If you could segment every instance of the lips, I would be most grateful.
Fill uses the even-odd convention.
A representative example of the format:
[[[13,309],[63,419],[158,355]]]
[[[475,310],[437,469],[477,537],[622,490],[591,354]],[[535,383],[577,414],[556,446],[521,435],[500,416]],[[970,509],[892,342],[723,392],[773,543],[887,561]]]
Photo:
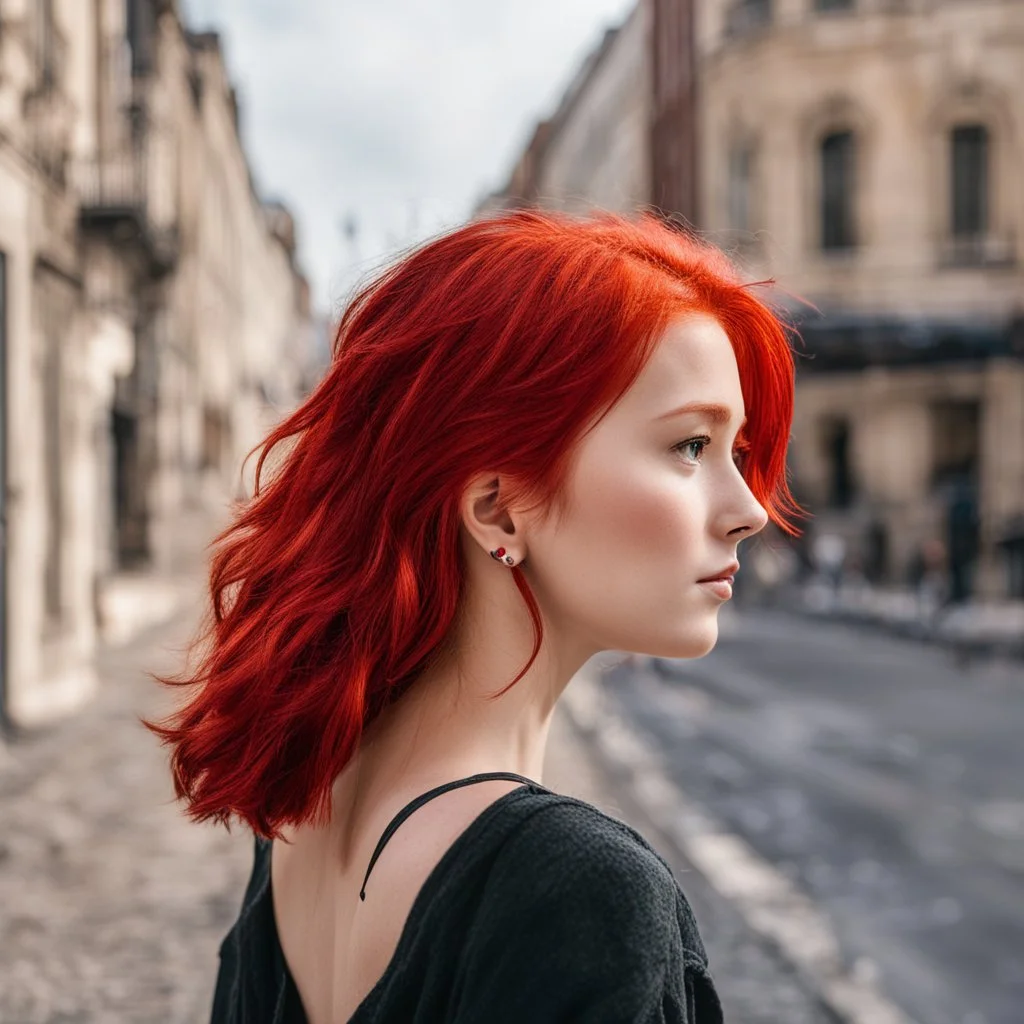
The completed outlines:
[[[727,566],[722,570],[715,574],[701,579],[697,581],[698,583],[715,582],[721,581],[730,583],[734,583],[734,577],[739,568],[739,564],[734,562]]]

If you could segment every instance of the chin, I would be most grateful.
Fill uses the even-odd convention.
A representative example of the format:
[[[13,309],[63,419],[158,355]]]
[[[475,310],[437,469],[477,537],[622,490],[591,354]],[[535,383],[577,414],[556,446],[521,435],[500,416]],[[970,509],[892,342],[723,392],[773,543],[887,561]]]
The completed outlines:
[[[696,628],[690,623],[690,628],[666,641],[652,646],[643,652],[649,656],[667,659],[699,659],[711,652],[717,643],[719,635],[717,616]]]

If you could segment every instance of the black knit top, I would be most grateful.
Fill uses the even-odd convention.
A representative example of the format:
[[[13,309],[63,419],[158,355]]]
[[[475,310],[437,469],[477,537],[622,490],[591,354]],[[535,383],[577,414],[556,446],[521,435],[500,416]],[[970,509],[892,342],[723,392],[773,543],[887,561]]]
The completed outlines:
[[[639,833],[591,805],[522,779],[524,785],[497,799],[476,818],[445,853],[418,892],[389,966],[352,1016],[349,1024],[546,1024],[577,1022],[589,1024],[721,1024],[722,1014],[692,910],[668,866]],[[270,842],[256,838],[254,865],[238,918],[222,943],[211,1024],[306,1024],[306,1016],[277,938],[270,888]],[[402,810],[384,833],[369,867],[402,820],[429,799],[452,788],[487,778],[523,778],[507,773],[487,773],[432,789]]]

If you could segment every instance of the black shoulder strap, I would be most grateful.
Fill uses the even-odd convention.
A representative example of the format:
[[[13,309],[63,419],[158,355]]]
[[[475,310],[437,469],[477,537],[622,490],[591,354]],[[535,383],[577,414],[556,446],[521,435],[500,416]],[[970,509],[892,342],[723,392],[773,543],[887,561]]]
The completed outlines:
[[[365,901],[365,887],[374,865],[385,845],[400,825],[413,813],[431,799],[450,790],[479,782],[500,779],[516,781],[547,792],[552,792],[532,780],[514,773],[498,771],[478,774],[444,784],[428,791],[416,798],[399,811],[388,825],[380,839],[370,861],[360,893],[360,899]]]

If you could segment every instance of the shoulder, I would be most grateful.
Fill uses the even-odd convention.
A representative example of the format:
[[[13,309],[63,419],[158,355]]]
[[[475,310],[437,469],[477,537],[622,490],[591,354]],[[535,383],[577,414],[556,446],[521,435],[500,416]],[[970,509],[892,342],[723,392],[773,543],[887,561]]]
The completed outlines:
[[[669,866],[639,833],[591,805],[573,798],[553,795],[539,795],[520,807],[527,813],[501,846],[490,874],[485,895],[490,904],[505,904],[508,914],[519,917],[538,907],[546,914],[555,912],[578,923],[589,920],[606,936],[610,929],[628,941],[629,933],[642,929],[651,940],[678,932],[679,890]]]
[[[599,1024],[628,1020],[662,1024],[669,1020],[720,1021],[701,946],[691,944],[684,899],[667,864],[637,831],[583,801],[551,794],[531,794],[505,808],[506,833],[488,868],[484,884],[473,900],[473,911],[460,943],[461,1020],[490,1022],[587,1020]]]
[[[556,794],[545,794],[534,797],[529,813],[504,845],[502,853],[505,858],[530,857],[534,867],[549,867],[558,873],[565,868],[598,879],[632,879],[645,882],[658,889],[673,891],[675,884],[671,869],[642,835],[630,826],[590,804],[575,798]]]

